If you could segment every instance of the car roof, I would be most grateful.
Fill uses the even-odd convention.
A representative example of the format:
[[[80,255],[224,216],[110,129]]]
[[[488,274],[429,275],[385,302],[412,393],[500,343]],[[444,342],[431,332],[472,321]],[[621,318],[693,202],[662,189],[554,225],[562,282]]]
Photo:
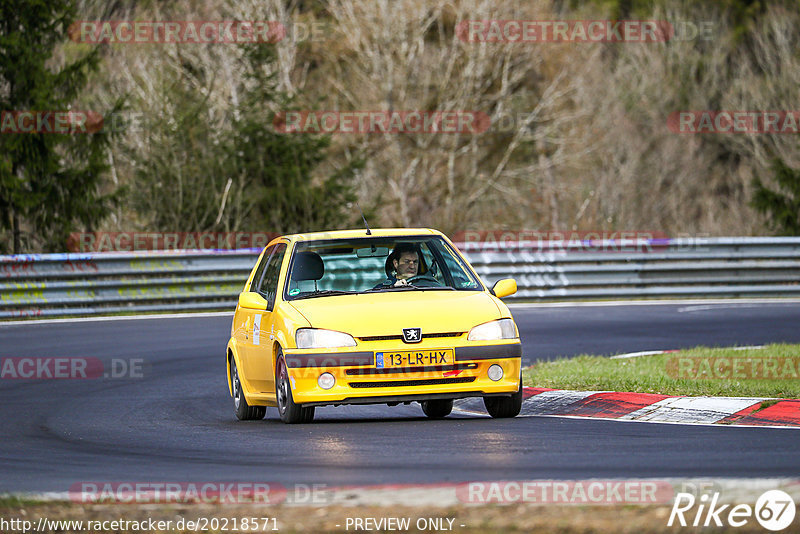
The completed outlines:
[[[322,240],[331,239],[343,239],[365,237],[391,237],[414,236],[422,234],[439,235],[443,235],[439,231],[427,228],[387,228],[371,229],[371,234],[367,235],[365,228],[348,230],[340,230],[325,232],[318,232],[281,236],[292,241]]]

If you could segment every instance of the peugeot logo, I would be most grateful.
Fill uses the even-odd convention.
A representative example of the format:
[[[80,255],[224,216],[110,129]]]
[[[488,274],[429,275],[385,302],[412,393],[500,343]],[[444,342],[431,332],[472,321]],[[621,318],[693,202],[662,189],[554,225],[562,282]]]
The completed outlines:
[[[403,338],[404,343],[419,343],[422,339],[421,332],[421,328],[403,328],[402,330]]]

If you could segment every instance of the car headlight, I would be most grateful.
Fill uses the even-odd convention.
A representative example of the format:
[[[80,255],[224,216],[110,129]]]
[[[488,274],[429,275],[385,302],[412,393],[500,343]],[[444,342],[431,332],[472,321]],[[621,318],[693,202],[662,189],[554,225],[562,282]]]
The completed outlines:
[[[500,319],[476,326],[471,329],[468,336],[468,340],[474,341],[509,339],[517,338],[515,325],[513,319]]]
[[[352,336],[348,334],[336,331],[321,329],[307,328],[297,329],[295,338],[297,347],[301,349],[351,347],[356,346],[356,342]]]

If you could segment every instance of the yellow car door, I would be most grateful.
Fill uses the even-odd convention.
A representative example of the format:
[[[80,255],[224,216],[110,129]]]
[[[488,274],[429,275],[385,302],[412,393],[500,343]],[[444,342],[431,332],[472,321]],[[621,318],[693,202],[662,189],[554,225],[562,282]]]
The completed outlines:
[[[266,310],[256,309],[243,309],[246,313],[246,322],[249,321],[248,333],[244,344],[243,373],[249,388],[258,393],[274,394],[274,370],[275,366],[273,350],[274,329],[273,310],[275,304],[281,270],[287,247],[286,243],[278,243],[272,247],[268,258],[265,253],[264,268],[257,271],[251,286],[251,291],[255,292],[262,296],[267,302]]]

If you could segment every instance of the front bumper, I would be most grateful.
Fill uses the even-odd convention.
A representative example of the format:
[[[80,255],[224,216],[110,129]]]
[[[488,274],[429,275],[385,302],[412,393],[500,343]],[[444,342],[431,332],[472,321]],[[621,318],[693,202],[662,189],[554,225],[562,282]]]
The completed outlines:
[[[451,364],[382,369],[375,366],[375,351],[389,351],[384,347],[377,347],[372,351],[336,351],[286,350],[285,355],[294,402],[308,406],[410,402],[447,398],[457,398],[514,394],[518,391],[521,365],[521,345],[517,339],[511,342],[450,347],[418,346],[423,350],[453,349],[455,362]],[[318,377],[326,372],[334,376],[335,384],[330,390],[322,389],[317,382]],[[493,363],[503,368],[503,377],[495,382],[488,377],[488,369]]]

